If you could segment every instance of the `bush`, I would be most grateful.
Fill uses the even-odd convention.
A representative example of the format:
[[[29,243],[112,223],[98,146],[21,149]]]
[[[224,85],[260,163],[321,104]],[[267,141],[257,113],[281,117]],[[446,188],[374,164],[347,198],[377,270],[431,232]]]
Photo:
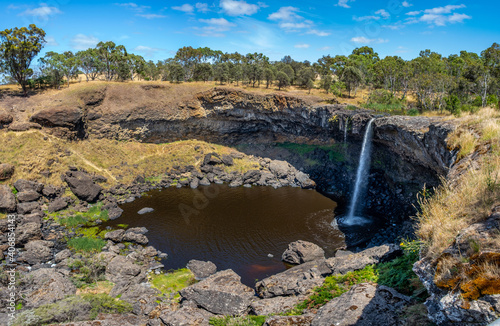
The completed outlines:
[[[419,114],[419,113],[418,109],[414,108],[412,108],[407,111],[407,115],[412,116],[418,116]]]
[[[211,318],[209,324],[215,326],[259,326],[263,325],[267,317],[265,316],[254,316],[236,317],[226,316],[224,317],[215,317]]]
[[[498,97],[494,94],[490,94],[487,98],[487,106],[490,106],[495,108],[499,108],[499,101]]]
[[[460,114],[461,104],[459,98],[455,95],[450,95],[444,99],[446,104],[446,110],[447,110],[454,115],[459,116]]]
[[[371,109],[378,111],[385,111],[387,112],[404,110],[406,106],[405,101],[400,99],[396,97],[390,92],[386,90],[382,89],[378,89],[371,92],[366,102],[363,106],[366,108]]]
[[[87,236],[81,236],[83,237],[78,237],[69,239],[67,243],[68,247],[68,248],[72,249],[76,251],[91,252],[100,252],[105,245],[106,245],[106,241],[102,239],[86,237]]]

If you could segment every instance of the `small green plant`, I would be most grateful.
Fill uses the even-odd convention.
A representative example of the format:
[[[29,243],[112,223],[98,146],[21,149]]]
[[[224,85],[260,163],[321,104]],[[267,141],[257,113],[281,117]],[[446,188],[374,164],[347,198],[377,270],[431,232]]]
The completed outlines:
[[[70,238],[67,243],[68,247],[69,248],[75,251],[88,252],[100,252],[105,245],[106,245],[106,241],[102,239],[96,238],[91,238],[84,236],[80,237]]]
[[[103,313],[108,313],[106,314],[115,313],[126,313],[132,311],[132,307],[130,303],[114,298],[107,294],[101,293],[99,294],[83,294],[82,297],[85,301],[89,302],[91,306],[90,315],[90,319],[92,320],[96,318],[98,314]]]
[[[164,295],[169,295],[174,294],[175,299],[179,297],[178,291],[179,291],[186,287],[195,283],[195,279],[194,276],[190,270],[186,268],[181,269],[177,270],[171,272],[158,274],[150,273],[149,279],[150,283]]]
[[[117,224],[117,227],[125,229],[128,228],[129,225],[127,224]]]
[[[209,324],[213,326],[259,326],[263,325],[267,317],[265,316],[249,316],[239,317],[225,316],[223,317],[214,317],[210,319]]]
[[[412,116],[418,116],[419,114],[419,113],[418,109],[414,108],[412,108],[407,111],[407,115]]]

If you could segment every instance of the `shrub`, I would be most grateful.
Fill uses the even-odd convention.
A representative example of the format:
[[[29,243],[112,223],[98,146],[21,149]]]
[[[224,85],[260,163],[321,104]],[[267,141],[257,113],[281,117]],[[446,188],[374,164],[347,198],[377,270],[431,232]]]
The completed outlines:
[[[487,98],[487,106],[490,106],[495,108],[499,108],[499,101],[498,97],[494,94],[490,94]]]
[[[407,111],[407,115],[412,116],[417,116],[419,113],[418,109],[414,108],[412,108]]]
[[[81,236],[83,237],[78,237],[69,239],[67,243],[68,247],[68,248],[72,249],[76,251],[91,252],[100,252],[105,245],[106,245],[106,241],[102,239],[86,237],[87,236]]]
[[[404,110],[406,106],[405,101],[400,99],[396,97],[390,92],[386,90],[382,89],[378,89],[371,92],[366,102],[363,106],[366,108],[371,109],[378,111],[383,111],[387,112]]]
[[[459,115],[460,115],[461,108],[461,104],[459,98],[455,95],[450,95],[444,99],[446,104],[446,110],[447,110],[454,115],[458,116]]]
[[[266,316],[252,316],[236,317],[226,316],[224,317],[215,317],[211,318],[209,324],[215,326],[259,326],[263,325],[266,319]]]

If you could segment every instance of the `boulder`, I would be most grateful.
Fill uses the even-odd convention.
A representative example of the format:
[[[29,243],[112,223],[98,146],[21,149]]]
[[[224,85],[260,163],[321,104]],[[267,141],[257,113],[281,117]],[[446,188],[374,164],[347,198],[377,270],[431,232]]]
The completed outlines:
[[[40,193],[42,193],[44,186],[43,184],[33,181],[26,180],[22,179],[20,179],[14,182],[14,186],[18,192],[28,191],[29,190],[34,191]]]
[[[140,209],[137,213],[140,215],[141,215],[152,212],[155,210],[152,208],[147,207],[145,208]]]
[[[198,188],[199,184],[199,179],[197,178],[193,178],[190,182],[190,188],[194,189]]]
[[[232,157],[229,155],[222,155],[222,159],[221,159],[223,164],[227,166],[231,166],[234,165],[233,157]]]
[[[55,261],[56,263],[60,263],[62,261],[71,257],[71,251],[69,249],[65,249],[59,252],[55,255]]]
[[[40,210],[40,204],[37,202],[22,202],[24,203],[19,203],[17,206],[17,212],[20,214],[28,214],[38,210]]]
[[[186,288],[180,291],[182,297],[187,300],[192,300],[199,306],[214,314],[233,315],[239,315],[245,313],[254,297],[254,290],[242,284],[240,276],[230,269],[214,274],[202,281]]]
[[[31,190],[25,190],[23,191],[22,191],[17,194],[17,198],[19,202],[32,202],[38,200],[41,196],[41,194],[35,191]]]
[[[203,163],[203,165],[214,165],[221,164],[222,162],[219,155],[215,153],[210,153],[206,155],[205,155]]]
[[[290,167],[289,163],[285,161],[276,160],[272,160],[269,166],[269,170],[275,175],[279,178],[283,179],[287,177],[289,173]]]
[[[22,283],[21,294],[24,295],[25,303],[24,308],[35,308],[45,304],[53,303],[64,298],[69,295],[72,295],[76,293],[76,287],[67,276],[53,269],[47,268],[42,268],[27,274],[21,281]]]
[[[11,178],[15,171],[15,167],[13,165],[5,163],[1,164],[0,165],[0,180],[7,180]]]
[[[282,255],[282,260],[288,263],[293,264],[300,264],[311,261],[325,258],[323,249],[317,245],[313,243],[301,240],[289,243],[288,248]]]
[[[175,326],[190,326],[194,325],[199,326],[209,326],[209,319],[215,315],[203,309],[201,309],[191,306],[184,306],[179,309],[175,311],[169,311],[160,315],[160,319],[164,325]]]
[[[30,222],[22,225],[18,225],[16,229],[16,244],[24,244],[32,240],[40,240],[42,237],[41,227],[41,223],[34,222]]]
[[[0,185],[0,211],[12,212],[16,211],[16,200],[15,195],[14,195],[9,187],[5,185]]]
[[[122,214],[124,210],[117,205],[119,204],[114,203],[110,203],[105,205],[102,208],[108,211],[108,217],[110,220],[114,220],[120,217]]]
[[[125,230],[121,229],[112,231],[106,233],[104,239],[106,240],[110,240],[117,243],[117,242],[121,242],[123,239],[123,235],[125,234]]]
[[[47,262],[53,258],[52,249],[51,249],[54,245],[54,243],[49,241],[39,240],[33,240],[29,242],[25,245],[26,251],[22,253],[21,259],[31,265]]]
[[[273,316],[269,317],[263,325],[264,326],[306,326],[311,325],[311,322],[313,318],[313,315],[302,315],[298,316]]]
[[[123,236],[122,241],[132,242],[143,245],[147,245],[149,241],[147,237],[145,235],[138,233],[127,231]]]
[[[106,268],[105,275],[107,280],[116,283],[123,281],[130,281],[141,273],[141,269],[139,265],[135,264],[124,256],[118,255],[113,258],[109,263]]]
[[[204,177],[199,181],[199,185],[204,186],[208,186],[210,185],[210,181],[205,177]]]
[[[187,268],[192,272],[197,280],[202,280],[216,273],[217,272],[217,268],[215,264],[209,261],[191,260],[187,263]]]
[[[58,198],[53,201],[49,203],[48,208],[48,212],[51,213],[59,211],[64,209],[68,207],[68,202],[67,198]]]
[[[13,117],[12,115],[8,113],[3,110],[0,110],[0,126],[7,125],[13,122]]]
[[[256,183],[260,180],[261,176],[261,172],[258,170],[248,170],[243,176],[243,182],[247,184],[251,184]]]
[[[158,305],[157,301],[159,296],[162,295],[160,291],[156,289],[151,287],[150,283],[142,283],[138,284],[134,284],[127,290],[123,293],[120,299],[129,303],[133,305],[133,313],[140,315],[147,315]]]
[[[312,180],[310,179],[308,175],[300,171],[298,171],[295,175],[297,182],[303,189],[312,189],[316,187],[316,183]]]
[[[145,227],[133,227],[135,228],[130,228],[125,232],[130,232],[140,234],[146,234],[148,231],[149,230]]]
[[[13,122],[8,126],[8,130],[10,131],[19,132],[27,131],[31,129],[40,129],[42,128],[40,124],[36,123],[28,122]]]
[[[333,299],[320,309],[312,321],[311,326],[325,326],[336,325],[341,326],[354,325],[365,326],[378,325],[397,326],[401,325],[400,315],[402,310],[411,303],[411,298],[403,295],[391,288],[385,286],[366,283],[362,283],[353,286],[350,290],[339,297]]]
[[[58,196],[60,194],[61,190],[61,189],[51,185],[47,185],[43,187],[43,189],[42,193],[45,197],[50,198],[54,198]]]
[[[35,113],[29,121],[37,123],[45,127],[64,127],[72,130],[76,130],[78,125],[82,122],[82,112],[80,108],[74,107],[57,107],[53,108],[44,109]]]
[[[63,176],[63,180],[67,183],[73,193],[80,199],[89,202],[95,202],[98,198],[101,193],[102,189],[99,185],[95,184],[91,177],[87,174],[83,172],[79,171],[67,171]]]
[[[279,296],[272,298],[257,300],[251,303],[251,312],[257,315],[267,315],[278,314],[284,312],[293,308],[299,303],[304,300],[305,300],[306,296]]]

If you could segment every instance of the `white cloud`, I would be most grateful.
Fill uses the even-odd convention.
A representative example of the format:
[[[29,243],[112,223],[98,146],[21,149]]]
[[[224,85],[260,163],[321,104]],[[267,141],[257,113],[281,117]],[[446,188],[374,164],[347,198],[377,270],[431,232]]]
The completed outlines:
[[[335,5],[337,6],[345,8],[350,8],[350,6],[346,3],[350,2],[354,2],[356,0],[338,0],[338,3]]]
[[[325,31],[315,30],[317,29],[312,29],[308,31],[307,30],[306,34],[311,34],[323,37],[328,36],[332,33],[330,33]]]
[[[140,45],[136,47],[135,46],[134,51],[143,53],[150,57],[154,56],[155,53],[161,50],[157,48],[154,48],[146,46]]]
[[[439,7],[417,11],[412,11],[407,13],[408,16],[413,16],[406,20],[406,24],[412,24],[420,22],[426,23],[432,26],[445,26],[449,23],[453,24],[456,23],[463,23],[467,19],[471,19],[472,17],[465,14],[454,13],[450,14],[455,10],[467,7],[463,4],[458,5],[448,5],[443,7]],[[420,15],[420,17],[416,17]]]
[[[142,17],[148,19],[165,18],[167,17],[165,15],[155,14],[137,14],[137,16]]]
[[[311,46],[308,44],[297,44],[293,47],[298,48],[308,48]]]
[[[413,4],[408,3],[410,2],[404,1],[403,0],[402,5],[403,7],[407,8],[413,6]]]
[[[208,4],[206,3],[196,3],[195,6],[198,12],[200,12],[205,13],[209,11]]]
[[[71,40],[72,47],[77,50],[85,50],[92,47],[95,47],[99,41],[99,39],[93,36],[89,35],[89,36],[82,34],[76,34]]]
[[[228,21],[224,18],[212,18],[210,19],[199,19],[199,21],[208,25],[201,28],[195,28],[202,31],[201,34],[197,34],[200,36],[204,36],[221,37],[226,36],[222,32],[227,31],[236,26],[237,25]]]
[[[387,28],[393,30],[398,30],[404,28],[404,25],[400,22],[398,22],[393,24],[387,25],[383,25],[380,27]]]
[[[286,6],[288,7],[281,7],[277,12],[273,13],[268,16],[268,19],[273,20],[288,20],[286,21],[299,19],[303,18],[295,13],[300,10],[298,8],[290,6]]]
[[[321,51],[326,51],[331,49],[331,47],[330,46],[327,46],[317,49]]]
[[[40,7],[32,9],[28,9],[21,13],[20,15],[34,16],[36,17],[47,18],[50,16],[57,14],[62,14],[62,10],[61,12],[57,7],[49,7],[46,3],[42,3]]]
[[[238,1],[236,0],[220,0],[220,6],[223,12],[231,16],[245,16],[245,15],[249,16],[254,14],[260,9],[260,5],[250,4],[243,0]]]
[[[127,8],[137,12],[142,12],[147,9],[148,9],[152,8],[149,6],[139,5],[135,3],[131,2],[127,3],[115,3],[115,5]]]
[[[355,43],[366,44],[377,43],[375,44],[386,43],[390,41],[386,39],[376,38],[378,39],[369,39],[365,37],[361,36],[359,37],[353,37],[351,40],[351,42]]]
[[[306,21],[302,22],[296,22],[298,23],[292,22],[284,22],[279,24],[279,25],[281,28],[290,30],[299,29],[309,28],[312,26],[312,22],[310,21]]]
[[[46,45],[49,46],[57,46],[60,44],[54,39],[55,38],[51,36],[47,36],[46,38],[45,36]]]
[[[213,26],[217,26],[219,28],[226,30],[237,25],[228,21],[224,18],[212,18],[210,19],[199,19],[199,21]]]
[[[184,4],[181,6],[175,6],[171,7],[171,9],[184,12],[187,13],[192,13],[194,11],[194,7],[192,5],[188,4]]]
[[[353,20],[360,22],[362,21],[369,20],[378,20],[381,18],[378,16],[363,16],[361,17],[353,16]]]
[[[390,17],[390,15],[386,10],[382,9],[379,10],[374,13],[378,15],[379,15],[383,18],[386,19]]]

